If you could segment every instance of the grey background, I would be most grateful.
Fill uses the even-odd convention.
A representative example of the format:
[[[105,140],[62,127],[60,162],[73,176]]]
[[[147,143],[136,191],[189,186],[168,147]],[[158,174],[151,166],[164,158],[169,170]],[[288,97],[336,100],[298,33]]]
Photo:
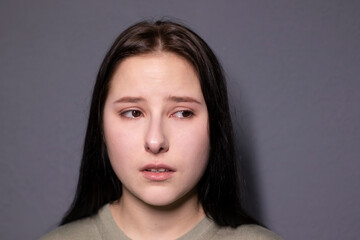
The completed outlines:
[[[116,36],[129,25],[139,20],[170,16],[190,26],[208,42],[222,62],[228,78],[232,111],[236,128],[239,152],[243,157],[243,172],[247,181],[247,205],[251,214],[286,239],[357,239],[360,233],[359,183],[360,177],[360,78],[360,6],[359,1],[324,0],[314,1],[172,1],[50,1],[0,0],[0,172],[0,239],[35,239],[54,228],[68,207],[74,195],[92,87],[102,58]]]

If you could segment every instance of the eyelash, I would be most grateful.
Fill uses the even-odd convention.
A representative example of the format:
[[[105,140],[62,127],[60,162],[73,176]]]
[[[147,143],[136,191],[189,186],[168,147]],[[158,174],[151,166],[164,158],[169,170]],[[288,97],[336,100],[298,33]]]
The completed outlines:
[[[184,113],[187,114],[189,114],[189,116],[177,117],[178,118],[182,119],[189,118],[193,117],[194,113],[192,111],[188,110],[180,110],[182,111],[178,111],[172,114],[172,116],[173,116],[178,113],[182,113],[180,114],[184,115]]]
[[[121,112],[120,115],[126,118],[131,119],[136,119],[144,115],[143,114],[140,110],[126,110],[128,111]],[[171,118],[172,117],[174,116],[176,117],[174,118],[185,119],[190,118],[194,116],[194,113],[192,111],[188,110],[181,110],[179,111],[174,112],[176,113],[171,114]],[[183,115],[179,117],[177,117],[175,115],[179,113]],[[183,116],[184,114],[187,115],[188,113],[188,116]],[[134,116],[134,114],[137,115],[139,116]],[[129,114],[132,116],[127,116]]]
[[[143,115],[141,111],[139,110],[126,110],[128,111],[121,112],[120,115],[126,118],[131,119],[135,119],[141,117]],[[133,116],[134,113],[138,113],[141,115],[137,116]],[[130,116],[125,116],[129,114],[130,114],[132,115]]]

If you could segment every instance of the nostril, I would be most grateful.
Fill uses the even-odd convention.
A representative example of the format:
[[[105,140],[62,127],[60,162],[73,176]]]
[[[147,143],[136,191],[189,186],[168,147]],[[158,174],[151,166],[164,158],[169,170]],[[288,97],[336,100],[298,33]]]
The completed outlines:
[[[159,149],[159,153],[162,152],[166,152],[166,149],[162,147]]]
[[[165,142],[162,143],[157,145],[158,144],[146,144],[145,146],[145,150],[148,152],[152,152],[150,153],[156,154],[166,152],[169,150],[168,144]]]

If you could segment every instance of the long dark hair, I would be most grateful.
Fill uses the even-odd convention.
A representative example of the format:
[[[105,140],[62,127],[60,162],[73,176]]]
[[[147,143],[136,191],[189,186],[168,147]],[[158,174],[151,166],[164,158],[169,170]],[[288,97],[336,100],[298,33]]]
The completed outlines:
[[[218,225],[234,227],[254,221],[246,215],[242,208],[239,193],[239,181],[235,156],[233,130],[229,108],[226,85],[222,69],[215,55],[206,43],[196,33],[184,26],[170,21],[157,21],[155,22],[140,22],[128,28],[117,38],[105,57],[99,70],[93,93],[83,152],[79,178],[75,198],[70,208],[62,220],[61,225],[95,214],[105,204],[119,199],[122,194],[122,184],[111,167],[103,137],[103,110],[113,72],[122,60],[130,56],[160,51],[172,52],[185,58],[190,62],[198,74],[203,95],[208,109],[210,136],[210,154],[207,168],[198,185],[198,198],[207,216],[214,220]]]

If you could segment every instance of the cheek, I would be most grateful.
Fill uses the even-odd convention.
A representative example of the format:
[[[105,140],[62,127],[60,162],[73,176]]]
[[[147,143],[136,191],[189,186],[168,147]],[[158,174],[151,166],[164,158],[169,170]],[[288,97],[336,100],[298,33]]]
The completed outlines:
[[[119,154],[129,152],[127,151],[134,150],[134,149],[138,143],[137,136],[132,133],[129,133],[125,131],[121,131],[117,132],[111,132],[105,135],[105,141],[109,151]]]
[[[105,136],[105,140],[107,148],[108,155],[112,166],[114,170],[119,176],[121,171],[128,168],[123,167],[131,166],[136,163],[138,158],[137,155],[140,146],[139,135],[133,131],[129,131],[129,129],[124,129],[120,127],[115,128],[111,126],[110,127],[105,125],[104,128]]]
[[[128,126],[121,122],[117,115],[108,110],[105,112],[104,121],[104,132],[105,142],[107,146],[109,154],[113,153],[117,155],[124,153],[124,155],[127,151],[134,150],[135,146],[139,141],[139,132],[136,132],[139,128]]]
[[[203,172],[206,168],[209,156],[210,144],[208,130],[207,126],[203,124],[193,128],[189,131],[184,132],[179,140],[180,141],[179,145],[181,145],[182,150],[182,156],[186,156],[188,167],[193,170],[197,172]]]

